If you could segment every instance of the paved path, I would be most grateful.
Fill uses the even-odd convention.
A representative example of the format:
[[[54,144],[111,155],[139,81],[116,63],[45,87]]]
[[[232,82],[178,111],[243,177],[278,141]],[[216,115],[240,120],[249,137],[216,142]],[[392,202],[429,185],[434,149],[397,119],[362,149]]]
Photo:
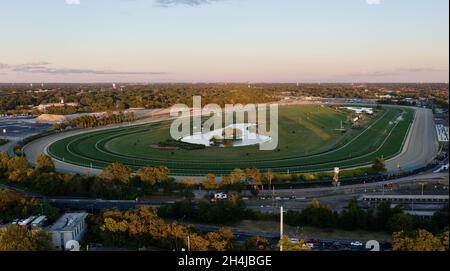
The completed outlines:
[[[416,115],[405,143],[401,154],[392,159],[386,161],[386,167],[390,170],[398,169],[398,165],[403,168],[414,166],[420,166],[430,162],[435,158],[438,152],[438,144],[437,137],[433,115],[431,109],[417,108],[416,111]]]

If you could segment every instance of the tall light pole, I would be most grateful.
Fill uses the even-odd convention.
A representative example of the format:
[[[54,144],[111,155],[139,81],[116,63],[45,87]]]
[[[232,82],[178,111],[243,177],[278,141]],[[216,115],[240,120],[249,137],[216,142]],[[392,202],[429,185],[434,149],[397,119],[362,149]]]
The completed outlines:
[[[283,217],[284,213],[283,206],[281,206],[280,209],[280,251],[283,251],[283,238],[284,234],[283,221]]]
[[[335,166],[334,171],[333,183],[335,187],[339,187],[340,186],[339,177],[340,170],[337,166],[336,168]]]
[[[421,187],[421,194],[423,197],[424,193],[424,187],[427,183],[426,182],[422,182],[420,183]]]

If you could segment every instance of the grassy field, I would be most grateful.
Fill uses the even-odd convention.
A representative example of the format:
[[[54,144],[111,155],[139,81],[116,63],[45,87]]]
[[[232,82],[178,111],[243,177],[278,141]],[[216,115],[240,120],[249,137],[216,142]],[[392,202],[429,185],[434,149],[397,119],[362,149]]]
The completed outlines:
[[[239,147],[233,148],[209,147],[202,150],[161,149],[154,146],[168,139],[170,122],[165,122],[93,132],[66,138],[51,145],[48,151],[51,155],[61,160],[79,165],[101,168],[113,162],[120,162],[135,168],[148,165],[167,165],[174,175],[203,175],[207,173],[225,174],[237,167],[244,168],[256,167],[264,170],[270,168],[275,172],[302,172],[330,170],[336,166],[345,168],[369,164],[375,157],[383,156],[387,158],[396,155],[400,150],[409,126],[413,118],[413,110],[401,108],[388,107],[376,111],[375,116],[366,118],[360,129],[349,129],[345,134],[338,130],[343,122],[347,129],[350,125],[348,121],[349,113],[344,111],[337,111],[332,108],[315,105],[281,107],[279,111],[279,145],[275,151],[260,151],[258,146]]]

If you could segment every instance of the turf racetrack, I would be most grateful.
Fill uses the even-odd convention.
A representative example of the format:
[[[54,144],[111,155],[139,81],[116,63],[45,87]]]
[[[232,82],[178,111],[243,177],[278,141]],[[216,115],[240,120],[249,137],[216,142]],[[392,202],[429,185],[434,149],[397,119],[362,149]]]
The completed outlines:
[[[279,113],[279,145],[275,151],[260,151],[258,146],[236,147],[225,148],[219,147],[210,147],[200,150],[165,149],[157,147],[159,143],[170,139],[169,128],[171,122],[167,121],[156,123],[102,130],[68,137],[51,144],[47,151],[53,157],[64,162],[87,167],[102,168],[113,162],[120,162],[134,169],[144,166],[168,166],[172,175],[185,176],[193,176],[214,173],[218,175],[227,174],[235,168],[248,168],[255,167],[264,171],[270,168],[277,173],[288,173],[329,171],[335,167],[350,168],[368,165],[377,157],[391,158],[400,153],[408,131],[414,117],[414,110],[402,107],[385,107],[376,111],[374,117],[366,117],[360,129],[349,129],[344,133],[339,130],[342,122],[348,129],[349,125],[349,112],[318,105],[280,106]]]

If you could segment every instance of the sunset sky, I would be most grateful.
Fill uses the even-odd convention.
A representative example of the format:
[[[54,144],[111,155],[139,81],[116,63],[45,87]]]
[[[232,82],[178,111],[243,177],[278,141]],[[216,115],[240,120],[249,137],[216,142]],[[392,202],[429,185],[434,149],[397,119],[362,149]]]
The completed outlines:
[[[155,0],[1,0],[0,5],[0,82],[449,82],[449,0]]]

